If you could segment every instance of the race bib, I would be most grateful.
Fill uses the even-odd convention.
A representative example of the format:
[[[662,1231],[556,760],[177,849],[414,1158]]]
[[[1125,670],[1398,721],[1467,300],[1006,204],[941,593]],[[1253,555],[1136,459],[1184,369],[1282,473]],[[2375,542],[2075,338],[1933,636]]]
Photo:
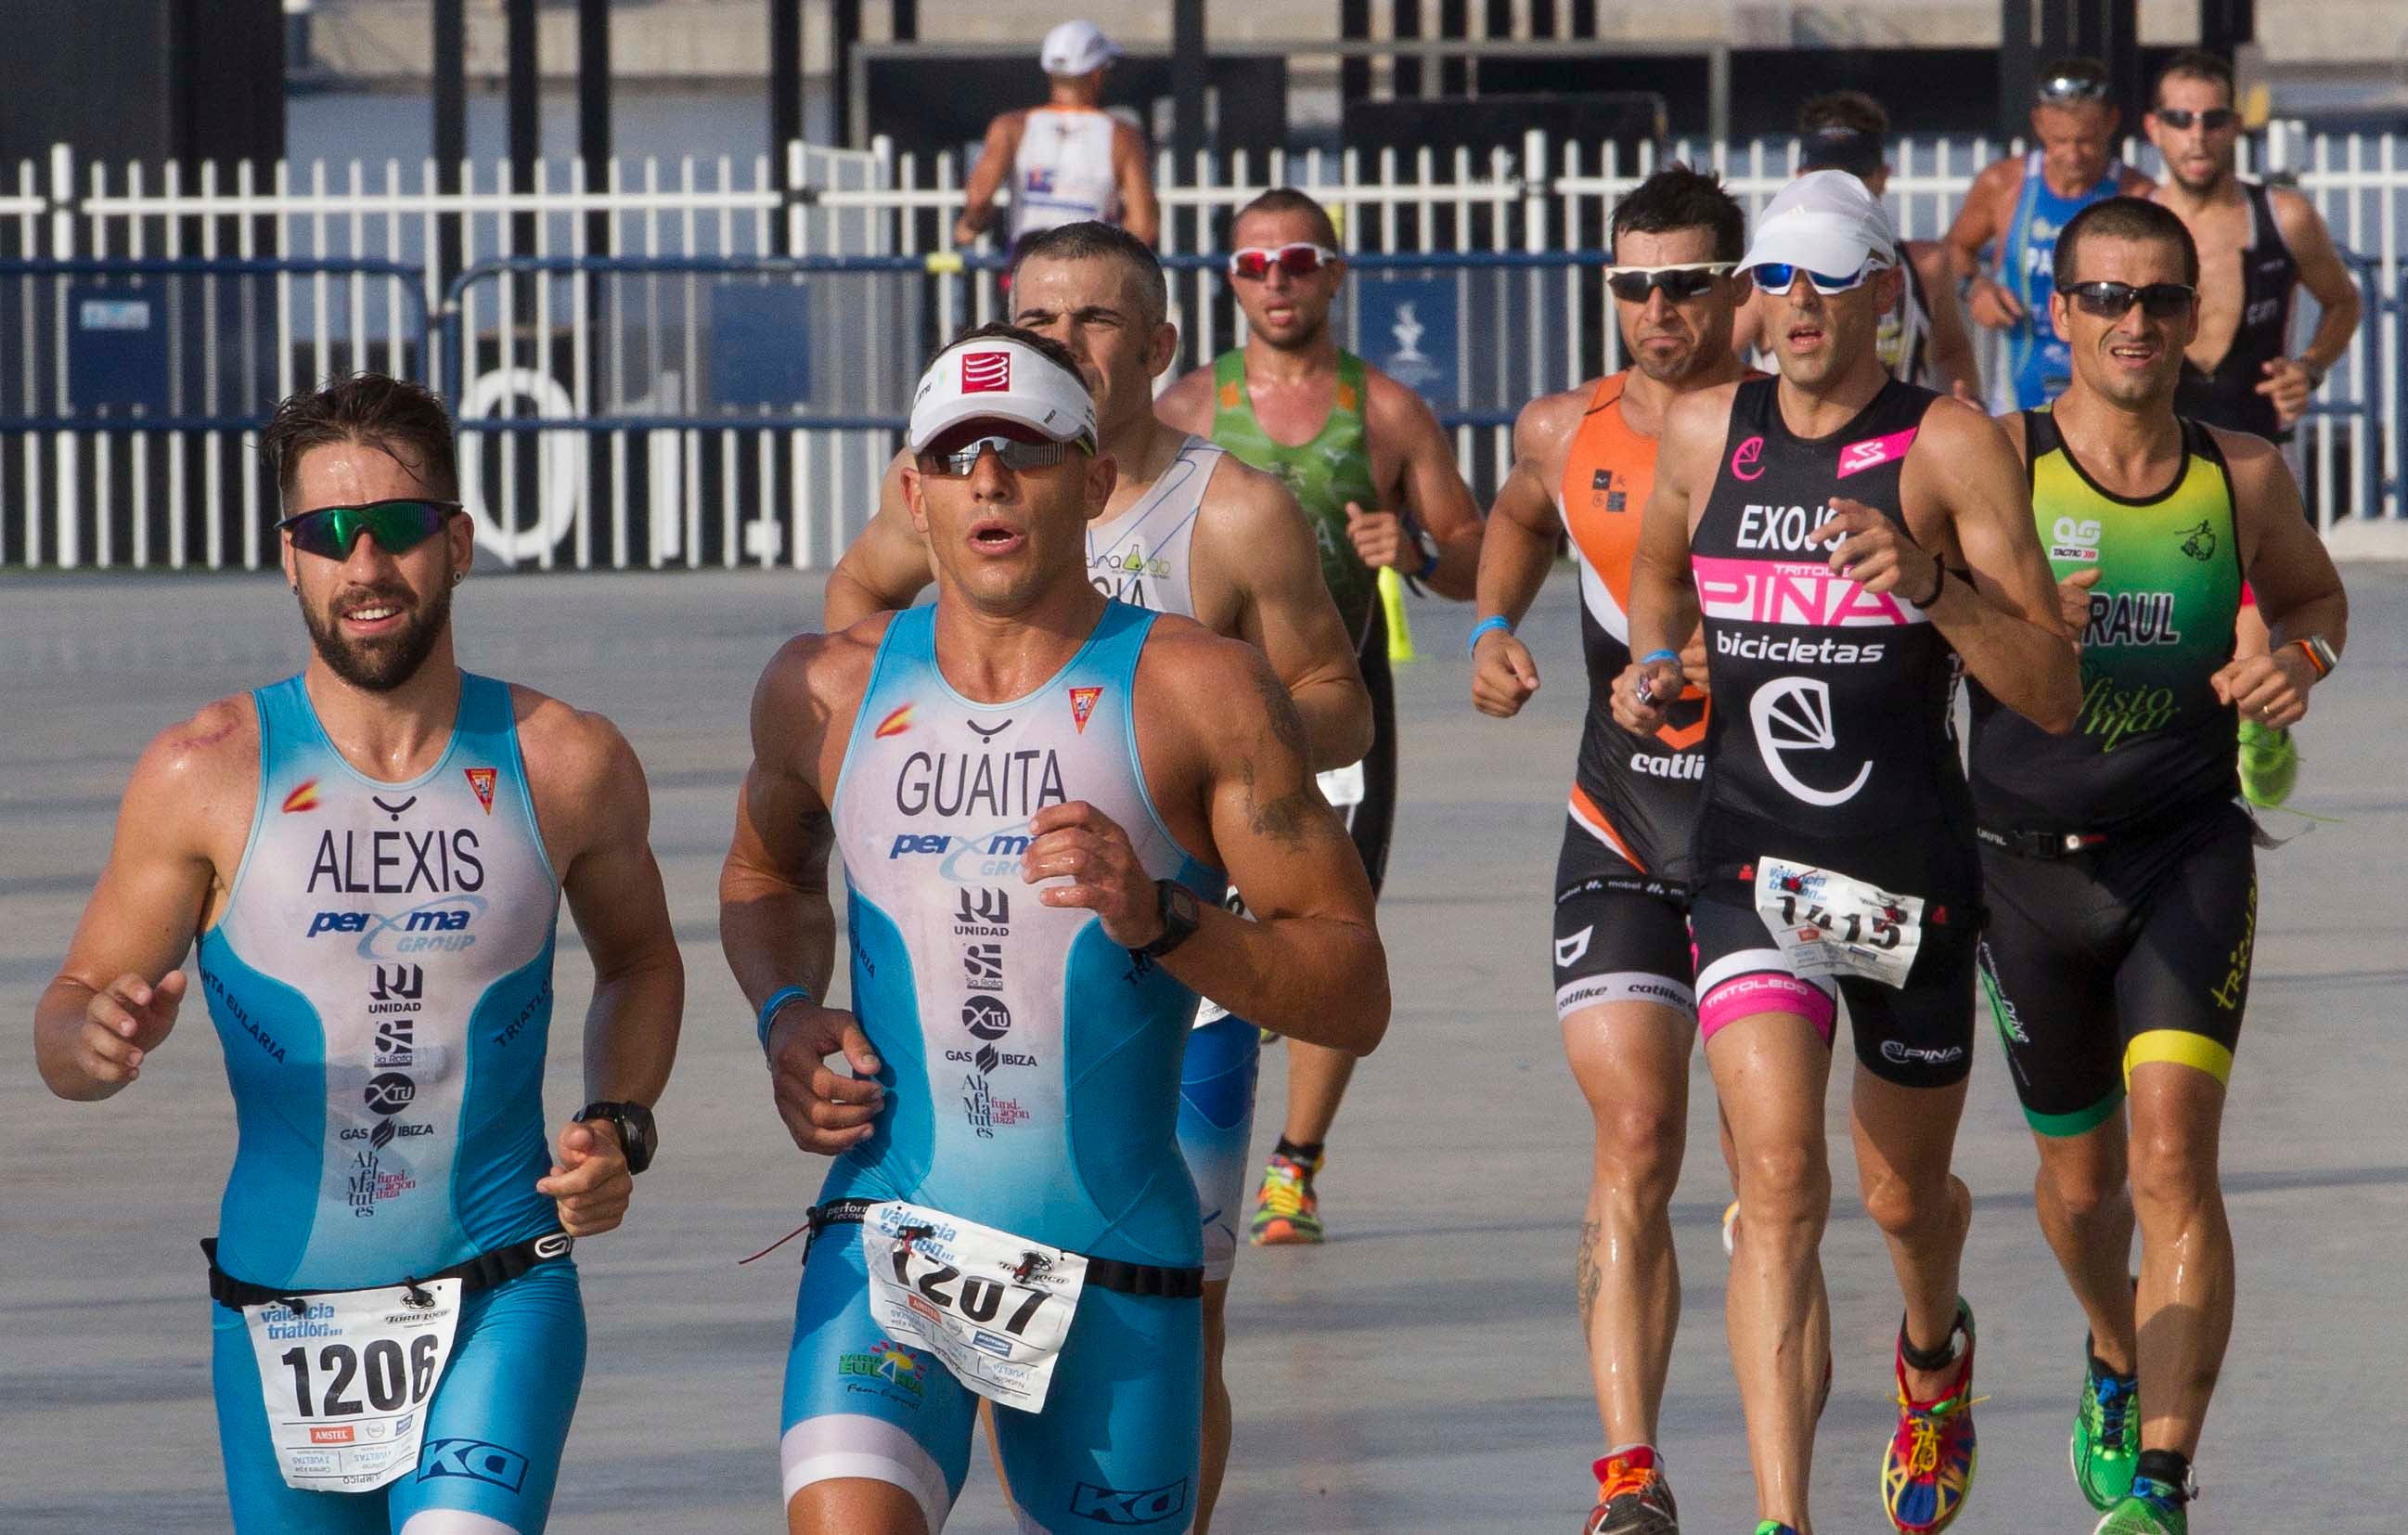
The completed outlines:
[[[1757,861],[1755,893],[1756,906],[1795,974],[1801,977],[1852,975],[1902,987],[1919,948],[1923,898],[1891,893],[1831,871],[1764,856]]]
[[[1045,1403],[1057,1356],[1069,1328],[1085,1279],[1086,1258],[924,1207],[891,1200],[871,1205],[863,1213],[861,1242],[868,1274],[872,1313],[888,1332],[935,1353],[967,1389],[1002,1405],[1037,1413]]]
[[[1334,809],[1342,811],[1362,803],[1366,795],[1366,775],[1362,761],[1316,774],[1316,782],[1327,803]]]
[[[394,1286],[302,1296],[299,1313],[280,1301],[243,1307],[243,1313],[256,1358],[271,1442],[285,1484],[295,1489],[358,1493],[378,1489],[413,1470],[419,1459],[428,1402],[449,1359],[460,1312],[461,1280],[452,1277],[412,1287]]]

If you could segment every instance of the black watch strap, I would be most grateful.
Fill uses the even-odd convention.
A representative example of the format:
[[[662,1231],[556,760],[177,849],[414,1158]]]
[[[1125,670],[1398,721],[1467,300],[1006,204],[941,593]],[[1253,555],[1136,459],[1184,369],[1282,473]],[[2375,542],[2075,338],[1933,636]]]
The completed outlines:
[[[1154,940],[1136,952],[1149,958],[1160,958],[1171,953],[1196,932],[1200,925],[1200,906],[1194,893],[1174,880],[1165,879],[1155,881],[1162,930]]]
[[[575,1118],[579,1122],[599,1119],[609,1119],[619,1131],[619,1137],[631,1176],[643,1173],[651,1165],[657,1148],[657,1126],[652,1111],[642,1104],[597,1099],[579,1112]]]

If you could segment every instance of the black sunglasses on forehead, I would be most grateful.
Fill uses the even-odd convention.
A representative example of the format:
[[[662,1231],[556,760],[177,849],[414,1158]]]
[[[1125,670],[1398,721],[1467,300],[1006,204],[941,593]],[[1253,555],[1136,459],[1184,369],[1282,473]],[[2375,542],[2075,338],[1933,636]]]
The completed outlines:
[[[2105,101],[2111,93],[2111,84],[2104,75],[2086,70],[2058,70],[2042,79],[2035,88],[2035,99],[2041,103],[2054,105]]]

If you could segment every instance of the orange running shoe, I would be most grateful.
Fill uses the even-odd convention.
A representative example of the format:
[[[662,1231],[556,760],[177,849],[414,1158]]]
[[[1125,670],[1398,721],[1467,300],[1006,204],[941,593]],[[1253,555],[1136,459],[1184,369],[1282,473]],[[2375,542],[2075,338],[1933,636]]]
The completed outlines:
[[[1584,1527],[1583,1535],[1678,1535],[1679,1528],[1675,1500],[1652,1446],[1639,1445],[1594,1462],[1593,1470],[1598,1481],[1598,1500]]]

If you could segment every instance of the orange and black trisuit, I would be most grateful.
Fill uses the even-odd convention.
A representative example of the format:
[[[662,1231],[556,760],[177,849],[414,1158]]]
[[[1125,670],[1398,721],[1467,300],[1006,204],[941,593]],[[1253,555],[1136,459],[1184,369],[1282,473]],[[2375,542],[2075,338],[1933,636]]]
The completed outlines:
[[[1701,782],[1708,706],[1702,692],[1686,687],[1662,728],[1643,737],[1625,730],[1612,717],[1612,682],[1631,663],[1627,604],[1642,513],[1652,488],[1657,441],[1632,429],[1622,413],[1626,371],[1598,380],[1570,447],[1555,498],[1580,569],[1584,649],[1591,694],[1557,872],[1554,940],[1558,1015],[1602,1003],[1639,1000],[1693,1011],[1689,941],[1685,921],[1685,867]]]

